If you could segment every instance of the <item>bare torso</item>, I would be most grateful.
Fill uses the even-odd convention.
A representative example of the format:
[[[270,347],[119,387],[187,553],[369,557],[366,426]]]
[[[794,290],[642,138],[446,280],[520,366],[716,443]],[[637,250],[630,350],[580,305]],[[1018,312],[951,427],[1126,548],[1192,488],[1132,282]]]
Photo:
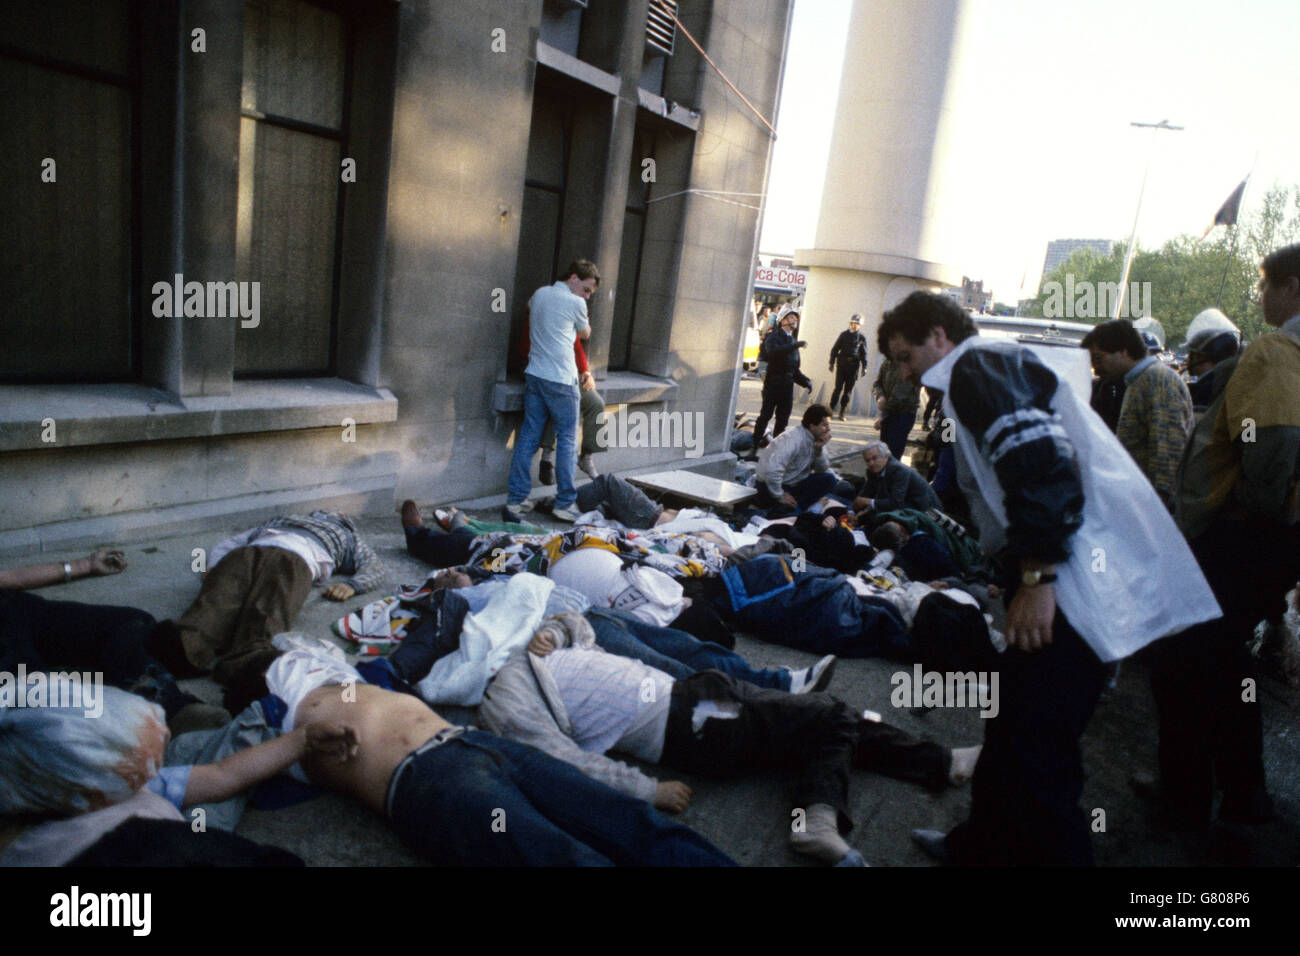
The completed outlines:
[[[318,785],[353,796],[381,814],[385,811],[386,796],[392,774],[402,759],[450,724],[416,697],[359,683],[352,685],[329,685],[318,688],[303,698],[295,713],[294,726],[303,726],[314,721],[347,726],[355,732],[358,744],[358,755],[344,762],[318,755],[310,755],[301,763],[309,778]]]

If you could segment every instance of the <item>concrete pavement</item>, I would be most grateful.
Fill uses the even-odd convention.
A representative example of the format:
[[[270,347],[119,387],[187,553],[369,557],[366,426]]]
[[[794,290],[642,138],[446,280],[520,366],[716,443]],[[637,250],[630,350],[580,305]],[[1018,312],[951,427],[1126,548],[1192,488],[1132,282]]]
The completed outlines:
[[[1105,810],[1105,829],[1092,837],[1098,863],[1105,866],[1193,866],[1232,861],[1294,866],[1300,859],[1300,713],[1296,692],[1269,675],[1261,681],[1260,696],[1265,716],[1265,754],[1280,821],[1263,827],[1217,827],[1209,845],[1171,834],[1153,825],[1125,782],[1131,770],[1155,766],[1154,716],[1143,666],[1126,662],[1114,693],[1099,707],[1083,742],[1086,769],[1084,808]],[[382,820],[339,796],[328,794],[278,811],[248,810],[237,831],[249,838],[287,848],[314,865],[413,865],[420,862],[399,843]],[[785,846],[792,808],[786,780],[774,772],[726,782],[673,773],[659,775],[686,780],[695,796],[682,819],[745,865],[807,865]],[[930,866],[908,837],[913,827],[947,829],[963,819],[970,803],[968,786],[935,796],[911,785],[856,769],[852,775],[851,815],[856,825],[848,838],[872,865]],[[208,548],[239,526],[222,530],[169,536],[126,546],[129,569],[113,577],[87,579],[42,590],[47,598],[139,606],[163,619],[183,612],[198,591],[199,576],[190,570],[193,548]],[[829,691],[856,707],[875,710],[891,723],[954,747],[981,741],[982,720],[973,709],[917,711],[890,706],[891,675],[906,668],[890,661],[841,660]],[[422,581],[428,569],[406,555],[396,512],[391,518],[362,518],[361,529],[393,571],[391,584]],[[325,600],[316,588],[296,622],[297,631],[330,638],[329,623],[378,596],[372,592],[340,604]],[[738,634],[737,650],[756,664],[808,666],[815,657]],[[0,556],[4,565],[73,558],[83,552],[50,552],[16,558]],[[186,687],[206,699],[219,703],[220,691],[210,680],[184,681]],[[445,712],[453,720],[473,715]]]

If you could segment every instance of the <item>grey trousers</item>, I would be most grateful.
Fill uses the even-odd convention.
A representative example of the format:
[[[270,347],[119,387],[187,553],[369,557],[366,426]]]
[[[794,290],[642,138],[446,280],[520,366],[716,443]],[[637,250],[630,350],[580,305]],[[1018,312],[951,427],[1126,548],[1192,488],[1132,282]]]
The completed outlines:
[[[653,526],[662,509],[643,492],[618,475],[606,473],[578,488],[576,501],[579,512],[588,512],[602,505],[606,516],[612,518],[633,529],[647,529]]]

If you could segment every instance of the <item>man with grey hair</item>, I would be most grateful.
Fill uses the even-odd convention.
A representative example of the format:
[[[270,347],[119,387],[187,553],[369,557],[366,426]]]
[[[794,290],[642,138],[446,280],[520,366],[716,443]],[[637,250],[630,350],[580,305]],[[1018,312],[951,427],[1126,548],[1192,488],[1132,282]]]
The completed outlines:
[[[832,410],[839,406],[838,420],[845,421],[845,413],[857,380],[865,371],[867,364],[867,350],[865,337],[860,332],[861,314],[853,314],[849,320],[849,328],[840,334],[830,352],[829,370],[836,373],[834,389],[829,403]]]
[[[878,513],[906,508],[924,512],[930,509],[943,509],[936,493],[919,473],[892,456],[888,447],[883,441],[874,440],[867,443],[862,453],[866,471],[853,506],[855,512],[870,510]]]

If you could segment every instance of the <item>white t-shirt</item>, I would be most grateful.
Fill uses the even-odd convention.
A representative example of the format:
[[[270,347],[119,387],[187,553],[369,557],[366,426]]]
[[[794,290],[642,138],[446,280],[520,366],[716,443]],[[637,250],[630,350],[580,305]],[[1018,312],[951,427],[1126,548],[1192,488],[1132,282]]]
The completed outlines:
[[[245,546],[276,547],[291,551],[303,559],[312,571],[314,584],[322,583],[334,573],[334,562],[329,552],[317,538],[308,532],[273,528],[264,530],[255,541],[249,542],[249,536],[257,529],[251,529],[221,541],[209,552],[208,567],[213,568],[231,551]]]
[[[661,571],[643,566],[624,568],[621,559],[614,553],[600,547],[584,547],[565,555],[552,565],[546,576],[556,583],[579,592],[595,607],[605,607],[625,611],[652,625],[667,626],[679,616],[684,607],[683,590],[680,584]]]
[[[526,374],[566,385],[576,385],[578,381],[577,367],[574,352],[574,341],[577,334],[589,328],[586,300],[572,292],[565,281],[558,281],[552,285],[538,289],[529,300],[530,354]]]

